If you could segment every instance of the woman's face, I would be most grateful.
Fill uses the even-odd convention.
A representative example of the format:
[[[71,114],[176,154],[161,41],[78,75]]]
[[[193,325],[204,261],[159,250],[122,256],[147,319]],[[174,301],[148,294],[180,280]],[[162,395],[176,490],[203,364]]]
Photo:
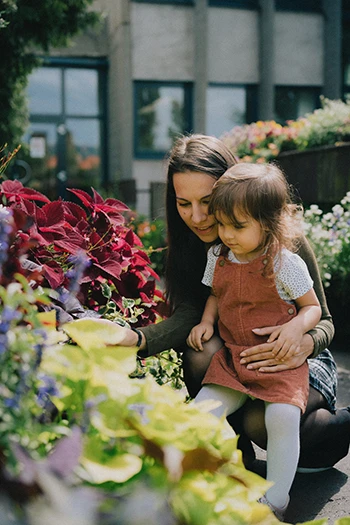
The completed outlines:
[[[187,226],[205,243],[210,243],[216,240],[218,236],[218,229],[214,216],[208,214],[208,206],[213,186],[217,179],[204,173],[198,172],[187,172],[185,173],[175,173],[173,176],[173,184],[175,189],[177,209],[180,216]]]

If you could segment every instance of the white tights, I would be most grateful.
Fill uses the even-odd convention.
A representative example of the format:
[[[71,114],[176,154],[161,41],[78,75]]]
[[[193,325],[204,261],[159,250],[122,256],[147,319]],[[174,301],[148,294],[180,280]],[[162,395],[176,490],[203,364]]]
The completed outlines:
[[[267,499],[274,505],[280,508],[284,507],[289,500],[289,492],[294,479],[299,458],[300,442],[299,436],[300,416],[300,408],[291,404],[273,403],[265,402],[265,423],[268,437],[267,450],[267,474],[266,479],[275,483],[266,493]],[[231,414],[239,409],[245,402],[248,396],[243,393],[218,385],[211,384],[203,386],[194,401],[197,402],[212,399],[223,403],[211,412],[218,417]]]

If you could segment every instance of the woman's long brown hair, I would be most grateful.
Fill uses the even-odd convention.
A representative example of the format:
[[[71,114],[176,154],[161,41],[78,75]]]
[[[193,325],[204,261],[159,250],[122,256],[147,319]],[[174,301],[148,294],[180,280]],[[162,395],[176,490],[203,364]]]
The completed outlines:
[[[206,262],[206,251],[204,243],[190,230],[179,215],[176,204],[176,198],[173,181],[174,173],[187,173],[190,181],[190,172],[198,172],[218,180],[228,169],[236,163],[234,156],[221,140],[210,136],[196,134],[182,137],[177,140],[168,156],[166,204],[168,239],[168,249],[165,276],[167,298],[172,311],[177,304],[184,300],[192,302],[202,307],[209,291],[201,284]]]

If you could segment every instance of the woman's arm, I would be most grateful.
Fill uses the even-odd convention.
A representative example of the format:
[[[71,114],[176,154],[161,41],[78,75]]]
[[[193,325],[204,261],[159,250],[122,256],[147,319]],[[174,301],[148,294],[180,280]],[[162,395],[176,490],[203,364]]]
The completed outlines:
[[[300,257],[304,260],[308,267],[309,272],[314,284],[314,289],[318,298],[322,310],[321,319],[314,329],[310,330],[308,333],[312,338],[314,344],[314,348],[311,357],[315,357],[329,346],[334,336],[334,327],[332,318],[328,308],[321,278],[316,259],[314,253],[305,237],[302,237],[300,243],[298,253]]]
[[[183,345],[192,328],[200,322],[202,312],[200,308],[196,308],[192,303],[182,302],[176,308],[174,312],[169,318],[157,323],[138,329],[142,334],[142,340],[139,352],[140,357],[148,357],[172,348],[177,348]],[[119,344],[122,346],[135,346],[139,336],[131,330],[126,329],[124,339]]]
[[[302,365],[307,358],[316,356],[329,346],[334,336],[334,327],[331,315],[328,308],[320,275],[315,256],[306,238],[302,236],[297,254],[306,262],[311,277],[314,283],[314,288],[320,304],[322,313],[321,319],[314,329],[310,330],[303,338],[299,349],[295,354],[282,362],[275,357],[275,349],[273,343],[264,343],[251,348],[242,353],[242,364],[247,364],[249,369],[257,369],[270,372],[279,371],[296,368]],[[277,327],[267,327],[259,330],[260,335],[270,335]]]

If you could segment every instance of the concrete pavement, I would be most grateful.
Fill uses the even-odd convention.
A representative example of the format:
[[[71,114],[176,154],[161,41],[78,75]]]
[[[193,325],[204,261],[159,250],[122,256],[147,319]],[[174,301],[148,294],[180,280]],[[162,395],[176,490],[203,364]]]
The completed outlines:
[[[333,468],[323,472],[310,474],[303,474],[297,473],[291,492],[291,500],[286,517],[286,522],[295,524],[317,519],[328,518],[329,525],[333,524],[339,518],[350,517],[350,454],[339,462]],[[339,377],[337,407],[342,407],[350,405],[350,348],[346,353],[344,349],[334,345],[331,349],[337,364]],[[266,457],[263,451],[257,448],[257,457],[263,461]]]

